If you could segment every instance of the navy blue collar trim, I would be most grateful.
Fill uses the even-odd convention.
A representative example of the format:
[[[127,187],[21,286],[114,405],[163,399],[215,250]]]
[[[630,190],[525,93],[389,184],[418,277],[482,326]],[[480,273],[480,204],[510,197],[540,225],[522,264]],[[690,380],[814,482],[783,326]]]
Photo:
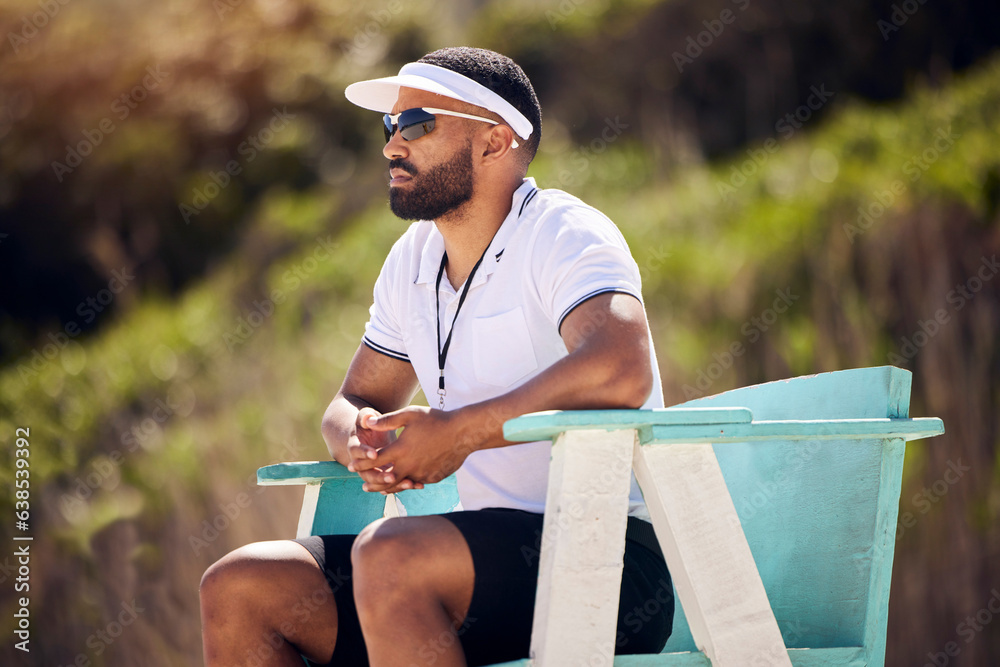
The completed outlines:
[[[528,203],[533,199],[538,192],[538,188],[534,188],[525,198],[519,211],[518,216],[520,216],[523,212]]]

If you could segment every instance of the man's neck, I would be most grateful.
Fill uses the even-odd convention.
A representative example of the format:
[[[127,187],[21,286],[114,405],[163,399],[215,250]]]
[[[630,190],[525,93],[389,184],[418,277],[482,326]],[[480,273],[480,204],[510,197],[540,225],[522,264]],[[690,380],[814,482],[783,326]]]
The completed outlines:
[[[451,213],[435,221],[436,226],[444,239],[445,248],[448,258],[446,269],[448,280],[456,290],[466,281],[475,265],[480,259],[510,211],[512,196],[508,196],[504,202],[500,199],[478,201],[474,198]]]

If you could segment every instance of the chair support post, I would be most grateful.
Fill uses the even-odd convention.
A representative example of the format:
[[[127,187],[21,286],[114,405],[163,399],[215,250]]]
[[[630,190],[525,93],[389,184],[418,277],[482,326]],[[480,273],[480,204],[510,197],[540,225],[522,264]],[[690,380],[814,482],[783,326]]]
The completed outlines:
[[[712,446],[707,444],[636,445],[634,456],[635,474],[641,488],[678,595],[697,647],[708,656],[714,667],[791,667],[783,640]]]
[[[314,524],[321,488],[321,484],[317,483],[305,485],[301,510],[296,533],[296,538],[299,539],[311,536]]]
[[[539,578],[531,642],[531,655],[535,666],[581,665],[609,667],[613,664],[632,464],[632,451],[637,438],[634,428],[615,431],[569,431],[558,436],[553,444],[543,531],[540,548]]]

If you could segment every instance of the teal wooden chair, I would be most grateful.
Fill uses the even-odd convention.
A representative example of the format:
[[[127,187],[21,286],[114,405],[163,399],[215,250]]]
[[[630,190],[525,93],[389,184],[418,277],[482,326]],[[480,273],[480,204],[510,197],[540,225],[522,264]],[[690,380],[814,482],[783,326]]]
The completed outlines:
[[[888,599],[905,441],[943,434],[940,419],[908,419],[911,373],[890,366],[827,373],[747,387],[664,409],[552,412],[521,416],[504,424],[505,437],[516,442],[552,438],[553,446],[530,660],[505,663],[504,667],[536,665],[694,666],[821,665],[884,665]],[[661,655],[613,656],[629,482],[635,472],[672,575],[677,601],[673,633]],[[259,484],[307,484],[298,533],[355,532],[379,516],[447,512],[457,503],[453,480],[388,498],[360,491],[360,479],[333,462],[269,465],[258,472]]]

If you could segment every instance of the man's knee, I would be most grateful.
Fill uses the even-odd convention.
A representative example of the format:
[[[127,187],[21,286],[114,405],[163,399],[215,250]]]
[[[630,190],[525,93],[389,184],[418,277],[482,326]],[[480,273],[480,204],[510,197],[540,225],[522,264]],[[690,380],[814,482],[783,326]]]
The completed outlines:
[[[405,523],[397,519],[379,519],[363,529],[355,540],[351,553],[352,568],[356,575],[364,576],[365,571],[376,572],[394,564],[397,568],[401,565],[399,555],[410,549],[410,539]]]
[[[319,569],[308,553],[291,541],[272,541],[255,543],[243,546],[227,554],[211,565],[203,574],[200,584],[200,592],[203,600],[217,596],[233,596],[245,592],[261,591],[282,580],[299,579],[298,573],[314,568],[320,577]]]
[[[428,516],[382,519],[371,524],[362,531],[354,542],[351,556],[354,575],[354,595],[358,604],[364,606],[368,599],[383,603],[387,596],[405,598],[413,594],[437,596],[450,599],[457,588],[471,587],[474,576],[470,555],[464,539],[451,523],[439,517]]]
[[[201,578],[199,589],[203,603],[225,595],[232,595],[249,583],[249,579],[255,578],[255,570],[260,569],[254,566],[251,548],[253,544],[239,548],[227,554],[208,567]]]
[[[272,655],[286,641],[299,652],[315,662],[324,663],[329,661],[336,641],[338,619],[333,594],[325,577],[312,555],[299,544],[291,541],[274,541],[249,544],[234,550],[209,567],[202,576],[200,589],[203,627],[206,636],[216,637],[211,650],[222,651],[220,637],[242,637],[248,633],[254,639],[247,645],[237,647],[241,655],[249,651],[257,655]],[[270,664],[266,658],[262,658],[262,664]]]
[[[355,596],[360,583],[365,590],[390,588],[395,591],[421,590],[427,587],[435,565],[444,563],[449,557],[449,546],[445,540],[436,539],[438,527],[433,520],[438,517],[402,517],[377,520],[361,531],[353,545],[351,557],[356,584]]]

